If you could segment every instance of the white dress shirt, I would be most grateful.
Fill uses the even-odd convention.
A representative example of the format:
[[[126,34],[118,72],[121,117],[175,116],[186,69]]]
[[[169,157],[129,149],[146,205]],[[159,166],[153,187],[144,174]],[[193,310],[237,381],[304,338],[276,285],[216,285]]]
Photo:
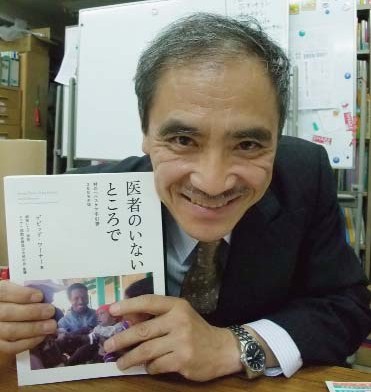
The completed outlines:
[[[167,251],[167,287],[169,295],[179,297],[182,283],[185,275],[190,266],[190,261],[189,256],[199,241],[191,237],[183,231],[168,213],[166,217]],[[265,374],[268,376],[275,376],[282,373],[287,377],[293,375],[302,365],[302,361],[300,353],[296,345],[286,330],[270,320],[262,319],[247,324],[257,332],[266,342],[278,360],[280,367],[266,369]],[[223,238],[230,244],[231,233]]]

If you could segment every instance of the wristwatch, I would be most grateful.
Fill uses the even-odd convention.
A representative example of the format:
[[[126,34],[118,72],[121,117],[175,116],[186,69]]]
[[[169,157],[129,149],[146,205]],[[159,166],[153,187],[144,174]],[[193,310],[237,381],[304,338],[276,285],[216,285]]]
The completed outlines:
[[[262,347],[256,339],[245,329],[241,326],[237,325],[232,326],[228,327],[237,338],[240,344],[240,353],[241,351],[240,359],[245,369],[247,378],[252,379],[262,375],[265,369],[266,358],[265,353]]]

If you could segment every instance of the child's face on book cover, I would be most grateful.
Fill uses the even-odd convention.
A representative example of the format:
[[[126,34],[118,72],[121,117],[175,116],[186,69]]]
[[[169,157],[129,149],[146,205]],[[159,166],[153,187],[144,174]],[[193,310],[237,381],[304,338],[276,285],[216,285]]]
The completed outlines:
[[[116,323],[116,319],[111,316],[108,311],[104,310],[98,310],[97,313],[98,323],[103,326],[108,326],[113,325]]]

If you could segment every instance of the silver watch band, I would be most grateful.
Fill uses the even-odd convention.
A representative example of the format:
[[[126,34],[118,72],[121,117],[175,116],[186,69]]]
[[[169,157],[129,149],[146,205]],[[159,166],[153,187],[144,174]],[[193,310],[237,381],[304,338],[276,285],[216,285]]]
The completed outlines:
[[[263,349],[259,342],[245,329],[241,326],[237,325],[232,326],[228,327],[236,337],[240,344],[240,359],[246,371],[246,374],[249,379],[252,379],[259,376],[263,374],[265,369],[265,354]]]

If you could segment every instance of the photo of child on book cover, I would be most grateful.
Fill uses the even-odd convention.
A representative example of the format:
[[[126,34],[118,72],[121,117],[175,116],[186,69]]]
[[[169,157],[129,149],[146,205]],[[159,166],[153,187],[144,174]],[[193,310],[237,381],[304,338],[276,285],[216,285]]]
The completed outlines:
[[[135,321],[113,317],[109,312],[110,305],[118,300],[135,297],[141,295],[154,293],[152,273],[130,275],[75,279],[69,279],[34,281],[29,281],[24,285],[40,289],[44,295],[44,301],[52,304],[56,308],[54,317],[58,325],[57,334],[49,336],[40,344],[30,351],[30,366],[32,370],[79,365],[87,364],[115,362],[123,353],[106,353],[103,346],[105,341],[112,336],[129,328]]]

